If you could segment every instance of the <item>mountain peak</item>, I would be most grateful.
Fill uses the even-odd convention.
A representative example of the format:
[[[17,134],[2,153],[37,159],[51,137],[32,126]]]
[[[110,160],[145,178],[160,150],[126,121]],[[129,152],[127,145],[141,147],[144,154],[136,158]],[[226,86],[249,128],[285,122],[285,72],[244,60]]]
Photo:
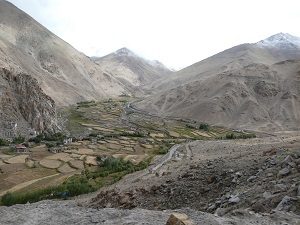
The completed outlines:
[[[269,47],[284,48],[299,47],[300,49],[300,38],[287,33],[278,33],[276,34],[271,36],[267,38],[256,43],[259,47]]]
[[[122,56],[136,56],[136,54],[127,48],[125,47],[124,47],[120,49],[115,52],[115,54]]]

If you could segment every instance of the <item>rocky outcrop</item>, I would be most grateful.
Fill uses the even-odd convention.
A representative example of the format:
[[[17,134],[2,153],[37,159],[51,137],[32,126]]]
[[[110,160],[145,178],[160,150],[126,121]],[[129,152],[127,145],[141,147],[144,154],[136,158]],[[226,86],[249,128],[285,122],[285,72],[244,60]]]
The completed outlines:
[[[57,130],[56,111],[55,102],[43,92],[38,83],[37,80],[26,74],[15,74],[10,71],[5,69],[1,69],[0,72],[0,124],[0,136],[8,138],[18,135],[27,136],[34,131],[41,132],[53,132]]]

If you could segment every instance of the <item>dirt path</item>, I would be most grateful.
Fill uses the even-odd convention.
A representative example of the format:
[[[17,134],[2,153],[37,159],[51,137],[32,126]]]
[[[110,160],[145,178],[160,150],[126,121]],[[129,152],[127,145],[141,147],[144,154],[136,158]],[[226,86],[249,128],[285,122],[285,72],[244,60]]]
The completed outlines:
[[[48,176],[36,179],[21,183],[7,190],[3,191],[0,193],[0,197],[1,197],[7,193],[8,192],[14,192],[22,189],[35,183],[36,182],[49,178],[54,177],[60,175],[60,173],[56,173],[58,174],[55,174]]]
[[[177,150],[180,146],[181,145],[177,144],[170,148],[170,149],[167,154],[158,159],[156,162],[153,163],[155,164],[149,167],[149,171],[150,173],[154,173],[155,172],[167,162],[173,157]]]

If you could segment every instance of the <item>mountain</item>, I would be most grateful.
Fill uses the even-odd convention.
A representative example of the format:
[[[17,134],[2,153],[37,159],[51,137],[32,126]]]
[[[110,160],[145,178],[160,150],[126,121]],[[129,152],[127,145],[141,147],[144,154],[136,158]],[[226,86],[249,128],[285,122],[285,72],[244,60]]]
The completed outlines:
[[[82,101],[100,99],[122,95],[133,95],[140,90],[139,86],[147,84],[169,72],[161,63],[143,59],[126,49],[120,50],[113,54],[97,59],[97,63],[91,58],[78,51],[37,22],[28,15],[10,3],[4,0],[0,0],[0,71],[7,71],[0,74],[0,93],[11,93],[7,95],[0,95],[1,112],[0,125],[0,136],[11,136],[12,125],[18,127],[18,133],[28,134],[32,128],[36,131],[53,130],[56,126],[56,106],[65,106]],[[17,82],[7,82],[7,76],[2,74],[10,74],[11,80]],[[36,94],[32,98],[26,94],[32,91]],[[51,105],[37,101],[45,99],[45,103],[51,101]],[[29,84],[34,84],[31,91]],[[25,94],[23,100],[19,96]],[[25,101],[30,101],[27,106]],[[1,123],[9,123],[7,125]]]
[[[0,67],[5,68],[15,73],[24,73],[28,74],[37,80],[43,91],[52,98],[59,105],[67,105],[75,103],[79,101],[117,96],[124,93],[129,93],[125,84],[124,84],[110,74],[105,72],[88,57],[79,52],[70,45],[52,33],[25,13],[10,3],[4,0],[0,0]]]
[[[36,79],[27,74],[22,73],[20,74],[15,74],[8,70],[4,69],[0,69],[0,137],[8,139],[12,139],[19,135],[27,137],[35,133],[35,131],[40,132],[46,131],[49,132],[54,132],[59,129],[56,118],[56,106],[54,101],[41,90]]]
[[[122,48],[114,52],[101,58],[94,57],[93,59],[106,73],[110,73],[115,77],[121,82],[127,84],[134,89],[144,86],[168,74],[172,74],[172,71],[170,70],[158,61],[153,61],[147,60],[137,55],[128,49],[126,48]]]
[[[243,44],[224,51],[179,71],[172,76],[167,76],[151,84],[152,94],[147,98],[135,104],[139,108],[164,115],[184,117],[219,125],[245,129],[273,130],[288,129],[299,129],[300,125],[300,38],[288,34],[280,33],[253,44]]]

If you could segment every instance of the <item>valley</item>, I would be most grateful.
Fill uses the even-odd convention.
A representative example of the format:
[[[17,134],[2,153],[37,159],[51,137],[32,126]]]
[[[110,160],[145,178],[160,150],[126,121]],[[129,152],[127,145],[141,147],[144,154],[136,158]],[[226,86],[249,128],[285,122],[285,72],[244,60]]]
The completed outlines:
[[[4,181],[0,187],[0,196],[2,196],[7,192],[15,192],[24,194],[62,184],[67,180],[73,177],[80,177],[83,171],[97,171],[99,166],[98,157],[120,159],[128,161],[134,165],[139,165],[143,163],[149,164],[152,159],[161,154],[166,154],[173,145],[184,143],[197,140],[211,140],[225,138],[230,134],[243,138],[251,137],[252,133],[237,131],[233,131],[219,127],[214,127],[194,121],[158,117],[147,114],[129,107],[131,99],[127,97],[121,97],[118,99],[110,99],[98,102],[93,101],[87,102],[81,102],[73,106],[62,108],[59,112],[65,120],[65,129],[74,140],[70,143],[62,145],[58,144],[54,141],[42,141],[42,143],[37,143],[31,142],[28,153],[22,154],[16,154],[15,150],[8,147],[4,147],[0,148],[1,170],[0,179]],[[112,182],[111,177],[104,178],[95,183],[94,180],[89,183],[95,190],[105,184],[109,184]]]
[[[81,21],[73,26],[70,18],[65,13],[62,19],[50,14],[41,9],[38,15],[44,14],[54,20],[52,26],[67,23],[66,32],[73,27],[79,28],[67,41],[63,40],[47,28],[7,0],[0,0],[0,225],[72,225],[76,224],[137,225],[300,225],[300,38],[287,33],[277,33],[262,39],[264,32],[252,31],[250,37],[260,37],[253,43],[243,43],[230,48],[225,43],[239,43],[243,38],[231,42],[227,39],[230,25],[226,23],[226,32],[220,31],[217,39],[197,20],[197,25],[203,29],[189,29],[189,23],[173,24],[169,6],[163,10],[163,21],[155,20],[164,4],[155,5],[155,14],[149,8],[129,14],[128,2],[110,11],[103,7],[87,16],[83,6],[91,6],[83,2],[76,16]],[[184,67],[177,71],[152,58],[153,54],[167,62],[176,56],[179,60],[176,69],[184,62],[199,56],[211,49],[219,49],[216,54]],[[80,50],[70,45],[72,39],[82,42]],[[68,4],[68,13],[72,13],[77,3]],[[42,5],[51,11],[47,4],[57,2],[45,0]],[[193,21],[202,13],[191,13]],[[202,20],[210,27],[219,30],[208,21]],[[150,11],[147,21],[140,19]],[[168,30],[172,30],[172,40],[168,39]],[[127,40],[130,36],[137,39],[133,43]],[[166,49],[170,52],[168,57],[163,56]],[[222,19],[226,20],[230,13],[226,11],[226,15]],[[185,42],[176,42],[180,36]],[[133,25],[135,29],[127,29],[128,25]],[[97,19],[105,15],[105,21]],[[194,36],[196,30],[202,34]],[[265,13],[272,11],[269,6]],[[220,52],[219,44],[224,50]],[[164,45],[156,44],[163,41]]]

